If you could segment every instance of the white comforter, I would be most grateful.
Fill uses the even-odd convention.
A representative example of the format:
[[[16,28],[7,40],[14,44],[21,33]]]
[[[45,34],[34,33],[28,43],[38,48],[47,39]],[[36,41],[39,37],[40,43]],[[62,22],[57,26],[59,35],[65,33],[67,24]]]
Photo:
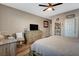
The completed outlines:
[[[52,37],[45,38],[38,40],[34,43],[32,44],[31,48],[32,50],[37,52],[38,53],[42,54],[44,56],[58,56],[62,55],[63,57],[63,55],[67,56],[71,55],[75,56],[79,56],[79,39],[72,38],[68,38],[57,36],[50,36]]]

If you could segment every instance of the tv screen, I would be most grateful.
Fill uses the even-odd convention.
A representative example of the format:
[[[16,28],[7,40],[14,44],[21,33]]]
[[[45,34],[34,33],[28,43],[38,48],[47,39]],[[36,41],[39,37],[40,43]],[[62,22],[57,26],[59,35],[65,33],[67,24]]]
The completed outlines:
[[[38,25],[36,24],[30,24],[30,30],[38,30]]]

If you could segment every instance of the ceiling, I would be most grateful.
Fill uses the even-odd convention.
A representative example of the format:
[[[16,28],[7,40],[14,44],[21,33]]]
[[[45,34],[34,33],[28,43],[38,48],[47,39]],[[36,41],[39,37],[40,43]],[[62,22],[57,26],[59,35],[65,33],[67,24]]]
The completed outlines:
[[[37,6],[40,4],[48,4],[46,3],[3,3],[3,4],[17,9],[30,13],[44,18],[51,19],[52,16],[55,15],[66,12],[71,10],[78,9],[79,7],[79,3],[64,3],[61,5],[54,7],[55,9],[55,11],[41,11],[46,8],[44,7]]]

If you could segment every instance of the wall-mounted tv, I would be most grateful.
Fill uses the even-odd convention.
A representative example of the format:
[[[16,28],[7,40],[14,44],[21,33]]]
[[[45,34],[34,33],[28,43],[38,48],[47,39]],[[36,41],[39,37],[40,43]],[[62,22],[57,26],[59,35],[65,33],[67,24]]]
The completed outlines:
[[[38,30],[38,25],[36,24],[30,24],[30,30]]]

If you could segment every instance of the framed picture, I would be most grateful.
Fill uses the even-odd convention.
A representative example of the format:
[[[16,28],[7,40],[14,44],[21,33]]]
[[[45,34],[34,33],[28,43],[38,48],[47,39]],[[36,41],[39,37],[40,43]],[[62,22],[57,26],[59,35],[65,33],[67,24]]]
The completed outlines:
[[[48,28],[48,21],[44,21],[43,24],[44,28]]]

